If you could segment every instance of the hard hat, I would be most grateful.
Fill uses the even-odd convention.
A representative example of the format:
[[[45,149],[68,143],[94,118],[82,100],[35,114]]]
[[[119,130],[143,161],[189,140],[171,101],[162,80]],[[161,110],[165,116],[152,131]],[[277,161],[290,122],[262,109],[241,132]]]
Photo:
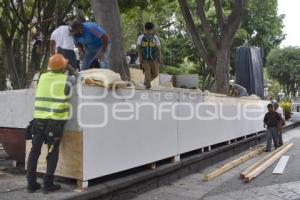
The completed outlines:
[[[136,49],[136,45],[134,44],[132,44],[131,47],[131,49]]]
[[[57,70],[61,70],[66,68],[66,66],[68,63],[69,62],[68,59],[64,58],[64,56],[60,54],[57,53],[55,54],[49,58],[48,65],[48,69],[56,71]]]

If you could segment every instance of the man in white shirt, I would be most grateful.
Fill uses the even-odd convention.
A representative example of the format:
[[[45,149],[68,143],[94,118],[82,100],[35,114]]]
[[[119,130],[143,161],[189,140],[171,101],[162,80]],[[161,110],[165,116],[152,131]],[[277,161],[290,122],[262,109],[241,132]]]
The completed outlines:
[[[284,114],[283,110],[279,105],[277,102],[273,104],[275,105],[274,106],[275,112],[279,114],[281,118],[281,120],[278,125],[277,127],[278,131],[277,130],[278,134],[279,142],[279,146],[282,146],[283,145],[282,134],[283,130],[283,126],[285,123],[284,118]]]
[[[75,47],[74,40],[71,34],[70,33],[70,27],[64,23],[63,23],[60,25],[52,32],[50,40],[50,55],[54,55],[56,53],[62,54],[63,56],[69,60],[69,64],[75,69],[79,68],[78,67],[77,64],[76,55],[74,49]]]

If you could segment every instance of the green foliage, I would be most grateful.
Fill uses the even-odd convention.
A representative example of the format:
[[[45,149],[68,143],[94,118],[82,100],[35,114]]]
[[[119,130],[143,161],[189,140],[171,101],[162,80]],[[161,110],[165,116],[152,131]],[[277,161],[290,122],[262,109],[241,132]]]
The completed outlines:
[[[197,52],[187,32],[183,18],[177,1],[173,0],[118,0],[119,4],[123,29],[125,50],[128,50],[131,44],[136,43],[137,37],[143,30],[143,24],[148,21],[154,22],[156,26],[156,31],[161,40],[162,46],[162,55],[163,63],[167,66],[174,66],[175,68],[166,67],[167,72],[180,74],[185,73],[199,73],[204,81],[208,77],[213,78]],[[235,47],[242,45],[248,40],[249,44],[255,46],[259,46],[265,49],[266,55],[272,47],[273,48],[277,46],[283,38],[282,29],[282,16],[277,16],[277,0],[247,0],[246,11],[242,21],[242,25],[236,34],[234,43],[231,54],[231,60],[234,61]],[[41,1],[40,9],[36,8],[33,18],[38,20],[50,18],[56,15],[57,19],[37,25],[41,27],[45,37],[45,41],[43,44],[44,52],[47,59],[48,43],[49,37],[56,24],[62,20],[69,22],[73,20],[76,16],[76,7],[81,5],[89,19],[93,20],[93,13],[88,0],[80,0],[72,1],[62,0],[60,1]],[[23,26],[16,12],[3,5],[0,9],[0,23],[6,25],[1,28],[3,41],[10,41],[16,61],[16,71],[24,71],[26,65],[22,64],[21,59],[25,61],[25,56],[29,56],[27,65],[30,71],[30,51],[32,47],[28,39],[27,46],[29,51],[25,53],[24,33],[26,30],[29,38],[32,29],[35,25]],[[212,0],[206,0],[206,14],[213,33],[217,34],[218,30],[215,9]],[[29,20],[35,0],[27,0],[23,2],[24,4],[24,14]],[[230,1],[222,1],[225,17],[230,14]],[[194,64],[192,69],[186,69],[187,61]],[[14,78],[13,67],[6,66],[8,70]],[[192,13],[196,15],[196,7],[191,7]],[[196,25],[200,30],[200,21],[196,19]],[[6,37],[6,33],[14,38],[10,40]],[[25,77],[25,73],[16,73],[21,77]],[[195,5],[193,0],[189,0],[190,5]],[[10,0],[3,0],[6,4],[10,4]],[[7,60],[7,54],[0,54]],[[230,65],[234,67],[233,61]]]
[[[13,88],[18,89],[25,88],[30,85],[31,80],[36,69],[34,66],[33,61],[40,60],[36,66],[41,62],[41,66],[46,66],[49,53],[49,38],[55,27],[63,21],[69,22],[75,19],[75,7],[82,4],[87,14],[92,12],[89,9],[89,1],[85,0],[81,0],[75,1],[76,0],[46,1],[34,0],[18,1],[2,0],[0,3],[0,37],[2,40],[4,45],[0,46],[1,57],[3,56],[4,63],[1,67],[5,69],[5,76],[9,77]],[[39,48],[41,49],[41,53],[34,55],[32,43],[34,43],[33,36],[37,31],[43,36],[43,40]]]
[[[257,0],[248,0],[246,6],[245,13],[242,19],[242,23],[240,28],[236,34],[231,55],[231,66],[234,66],[234,60],[235,48],[243,45],[256,46],[262,48],[264,52],[264,56],[263,60],[265,61],[267,56],[272,49],[278,47],[280,43],[284,40],[285,36],[283,33],[283,15],[277,15],[278,0],[263,0],[265,1]]]
[[[280,101],[280,106],[283,110],[285,115],[285,119],[289,119],[291,114],[292,106],[291,102],[289,101],[282,101],[281,103]]]
[[[172,75],[176,75],[191,74],[199,74],[199,67],[193,62],[188,59],[188,57],[185,57],[183,63],[180,64],[179,67],[171,66],[166,66],[161,68],[161,73],[164,73]]]
[[[270,51],[271,49],[279,45],[284,38],[283,31],[282,32],[283,26],[283,15],[278,16],[277,11],[278,4],[277,0],[263,0],[265,1],[257,0],[247,0],[246,10],[244,16],[242,20],[242,24],[240,29],[244,32],[242,35],[238,35],[237,40],[245,42],[247,39],[249,44],[249,45],[256,46],[260,47],[264,49],[266,56]]]
[[[283,88],[277,80],[271,79],[267,69],[265,67],[264,70],[264,82],[265,86],[268,86],[268,96],[270,97],[277,98],[278,94]]]
[[[298,47],[285,47],[287,48],[279,49],[275,49],[271,51],[267,58],[267,65],[268,73],[270,77],[276,80],[281,84],[283,85],[286,92],[295,95],[297,88],[298,83],[300,80],[300,48]]]
[[[163,66],[165,67],[161,67],[160,72],[161,73],[172,75],[179,75],[184,74],[183,70],[181,68],[172,66]]]
[[[144,22],[149,21],[153,21],[157,27],[157,33],[162,41],[162,54],[164,64],[178,67],[186,56],[200,66],[201,61],[187,32],[183,18],[177,1],[167,0],[147,0],[143,1],[139,0],[119,0],[119,4],[121,9],[122,15],[123,30],[125,38],[125,48],[128,50],[131,44],[136,43],[137,36],[143,29]],[[231,66],[234,67],[234,62],[235,48],[245,44],[247,40],[249,45],[262,47],[265,51],[265,56],[273,48],[277,46],[283,38],[282,27],[282,16],[277,16],[277,0],[267,0],[263,1],[255,0],[247,0],[245,16],[244,14],[241,27],[236,34],[231,54]],[[212,0],[206,1],[206,14],[213,33],[217,33],[218,31],[215,8]],[[223,1],[223,11],[227,17],[230,13],[230,1]],[[200,30],[200,21],[195,19],[196,24]],[[197,12],[195,7],[191,7],[193,13]],[[195,4],[190,3],[191,6]]]
[[[273,81],[272,79],[270,86],[268,90],[269,96],[275,98],[279,95],[278,94],[280,91],[282,87],[281,86],[278,82],[279,81]]]

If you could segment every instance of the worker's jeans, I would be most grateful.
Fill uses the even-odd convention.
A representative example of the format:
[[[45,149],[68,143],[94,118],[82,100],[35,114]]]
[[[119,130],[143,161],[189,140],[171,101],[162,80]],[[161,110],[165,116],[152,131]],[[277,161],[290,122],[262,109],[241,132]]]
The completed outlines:
[[[267,151],[271,151],[272,147],[272,138],[273,140],[275,148],[277,148],[279,146],[278,139],[277,127],[267,127],[266,135],[267,145]]]
[[[42,163],[46,158],[47,164],[46,172],[44,176],[44,187],[50,187],[53,183],[54,175],[56,168],[59,156],[59,152],[60,140],[63,132],[65,121],[60,120],[42,119],[36,119],[33,126],[33,130],[32,147],[28,158],[27,169],[27,180],[29,186],[34,185],[37,181],[36,173],[38,160],[40,155],[42,146],[44,142],[47,142],[49,150],[49,153],[45,159],[44,157]]]
[[[99,52],[100,48],[90,49],[85,48],[85,54],[82,63],[82,69],[80,70],[86,70],[90,69],[93,62],[94,61],[99,62],[100,67],[104,69],[109,69],[109,57],[111,49],[111,44],[109,43],[106,50],[104,54],[104,57],[100,60],[98,60],[97,56]]]

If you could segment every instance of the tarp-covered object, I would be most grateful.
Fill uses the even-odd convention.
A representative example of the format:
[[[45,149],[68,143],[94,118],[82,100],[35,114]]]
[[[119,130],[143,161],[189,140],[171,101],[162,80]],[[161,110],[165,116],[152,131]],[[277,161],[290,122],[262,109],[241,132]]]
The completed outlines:
[[[262,98],[264,97],[264,91],[263,68],[263,54],[261,49],[256,47],[239,47],[236,51],[236,58],[235,62],[236,70],[236,83],[246,88],[248,92],[249,95],[254,94]]]

